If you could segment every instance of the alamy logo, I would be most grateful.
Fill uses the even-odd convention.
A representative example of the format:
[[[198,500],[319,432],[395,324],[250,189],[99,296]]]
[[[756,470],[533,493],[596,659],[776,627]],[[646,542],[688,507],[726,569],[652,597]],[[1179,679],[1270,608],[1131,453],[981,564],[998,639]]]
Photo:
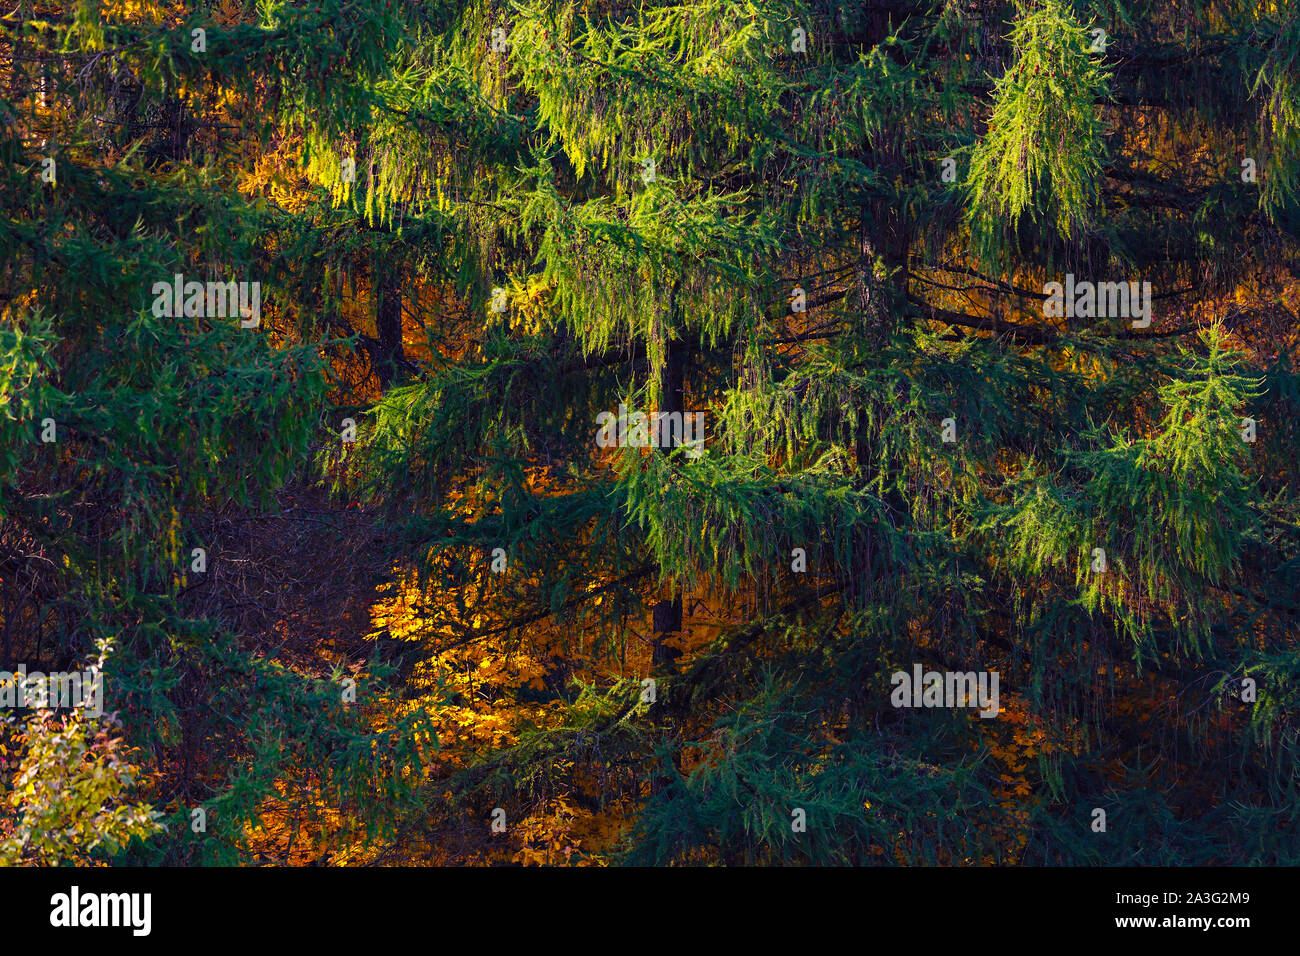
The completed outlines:
[[[1042,290],[1047,297],[1044,303],[1044,316],[1049,317],[1091,318],[1106,317],[1131,318],[1133,328],[1145,328],[1150,325],[1152,289],[1151,282],[1109,282],[1095,283],[1088,281],[1077,282],[1072,272],[1066,276],[1066,283],[1047,282]]]
[[[95,927],[130,927],[136,937],[148,936],[151,931],[151,893],[93,893],[81,894],[78,886],[73,885],[68,893],[58,893],[51,897],[50,926],[60,928]]]
[[[152,293],[155,297],[152,308],[154,317],[213,317],[217,318],[240,317],[242,328],[257,328],[260,324],[260,282],[230,281],[225,283],[215,282],[184,281],[184,274],[175,274],[172,282],[161,281],[153,284]]]
[[[643,448],[647,447],[666,448],[685,446],[688,458],[699,458],[703,453],[704,412],[657,412],[649,415],[635,410],[629,416],[626,404],[620,404],[618,413],[602,412],[597,415],[596,423],[601,426],[596,436],[597,446],[601,448],[622,447]]]
[[[20,664],[16,672],[0,671],[0,708],[24,707],[41,709],[74,708],[84,709],[88,716],[97,717],[103,714],[103,674],[97,667],[81,672],[54,672],[47,675],[41,672],[28,672],[25,664]]]
[[[1000,711],[999,698],[999,672],[923,672],[921,664],[914,664],[912,676],[903,671],[895,672],[890,679],[895,688],[891,694],[891,702],[895,708],[927,707],[934,708],[979,707],[981,718],[995,718]]]

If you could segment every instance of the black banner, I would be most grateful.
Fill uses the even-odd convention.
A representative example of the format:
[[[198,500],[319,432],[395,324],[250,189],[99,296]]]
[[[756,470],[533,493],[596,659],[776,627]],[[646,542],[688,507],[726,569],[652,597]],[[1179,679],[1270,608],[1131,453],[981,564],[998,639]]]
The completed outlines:
[[[520,941],[572,932],[585,939],[617,938],[631,928],[664,933],[666,921],[680,919],[684,930],[734,942],[780,932],[781,924],[812,939],[850,921],[861,934],[903,931],[920,941],[1010,939],[1025,933],[1044,940],[1131,939],[1148,943],[1197,936],[1231,946],[1262,930],[1276,933],[1288,924],[1283,912],[1292,873],[1266,869],[1043,869],[696,870],[360,869],[68,869],[0,870],[6,914],[20,926],[23,938],[48,937],[113,940],[129,949],[156,944],[270,942],[373,945],[377,934],[405,921],[433,941],[450,927],[490,933],[495,947],[504,935],[517,934]]]

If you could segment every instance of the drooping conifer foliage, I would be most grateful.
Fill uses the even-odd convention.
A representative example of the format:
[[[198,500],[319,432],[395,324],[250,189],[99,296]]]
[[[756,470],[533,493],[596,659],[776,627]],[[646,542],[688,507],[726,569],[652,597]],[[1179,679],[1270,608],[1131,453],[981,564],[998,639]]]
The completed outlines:
[[[111,839],[74,852],[120,860],[223,861],[940,864],[1294,864],[1299,862],[1300,382],[1295,371],[1300,274],[1300,12],[1294,0],[1016,0],[585,2],[22,3],[0,21],[4,122],[0,286],[0,667],[66,671],[100,659],[118,732],[66,749],[66,775],[113,767],[123,785],[96,784],[87,814],[115,814]],[[56,851],[11,835],[51,810],[14,788],[0,850],[21,861]],[[55,766],[57,724],[37,720],[15,744],[20,759]],[[927,673],[980,675],[980,702],[910,685]]]

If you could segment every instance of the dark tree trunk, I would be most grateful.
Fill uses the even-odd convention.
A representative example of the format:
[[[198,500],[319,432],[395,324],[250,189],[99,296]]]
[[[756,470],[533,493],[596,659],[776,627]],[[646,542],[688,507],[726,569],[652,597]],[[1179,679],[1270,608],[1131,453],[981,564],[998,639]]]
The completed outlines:
[[[660,399],[659,412],[682,415],[684,398],[685,346],[682,341],[669,338],[665,343],[665,355],[659,383]],[[682,597],[679,591],[675,596],[666,597],[653,607],[653,629],[655,633],[651,665],[657,666],[666,663],[680,655],[680,651],[662,646],[663,635],[680,631],[682,627],[683,611]],[[677,436],[670,433],[668,447],[661,446],[661,452],[668,453],[677,443]]]
[[[400,366],[404,360],[402,338],[402,297],[400,285],[394,273],[384,270],[374,279],[379,298],[377,314],[377,347],[374,352],[373,363],[382,388],[386,390],[396,380]]]

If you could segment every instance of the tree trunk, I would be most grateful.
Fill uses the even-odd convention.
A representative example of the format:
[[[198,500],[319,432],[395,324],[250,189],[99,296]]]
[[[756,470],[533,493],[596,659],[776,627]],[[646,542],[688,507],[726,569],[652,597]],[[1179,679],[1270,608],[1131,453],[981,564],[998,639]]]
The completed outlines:
[[[402,298],[400,285],[394,274],[386,270],[376,276],[375,282],[379,298],[376,323],[378,346],[373,357],[373,364],[382,389],[386,390],[397,378],[399,368],[404,359],[402,337]]]
[[[683,415],[685,359],[685,343],[669,337],[665,343],[664,363],[660,373],[659,389],[660,395],[658,411],[669,414],[675,413],[679,416]],[[681,631],[683,616],[683,603],[681,593],[674,595],[665,596],[653,609],[653,628],[655,635],[652,656],[652,666],[660,666],[680,656],[680,650],[663,646],[663,635]],[[660,450],[667,454],[677,443],[677,436],[667,429],[669,436],[666,448],[662,444]]]

